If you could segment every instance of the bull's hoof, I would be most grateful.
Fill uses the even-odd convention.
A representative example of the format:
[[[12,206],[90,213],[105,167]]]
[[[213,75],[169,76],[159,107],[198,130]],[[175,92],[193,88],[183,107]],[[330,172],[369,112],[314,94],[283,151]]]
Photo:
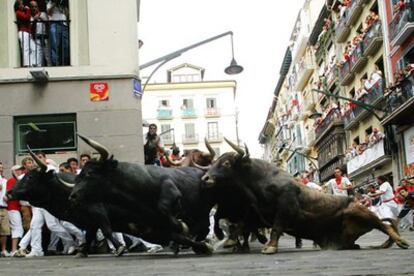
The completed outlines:
[[[73,257],[78,258],[87,258],[88,256],[89,255],[85,252],[82,252],[80,251]]]
[[[382,244],[378,247],[376,248],[386,249],[391,247],[394,243],[394,241],[390,238],[387,240]]]
[[[233,239],[230,239],[230,238],[226,240],[223,245],[223,248],[231,248],[237,245],[238,243],[238,241]]]
[[[406,241],[402,239],[398,240],[400,241],[396,241],[396,243],[400,248],[404,249],[408,249],[409,247],[409,243]]]
[[[118,257],[122,256],[123,252],[124,254],[127,248],[125,247],[127,246],[122,246],[124,245],[118,247],[118,248],[114,253],[114,255]]]
[[[240,245],[236,246],[233,248],[233,252],[238,253],[248,253],[250,252],[250,248],[248,244],[246,245]]]
[[[269,241],[268,240],[265,235],[259,234],[257,236],[258,241],[263,244],[265,244]]]
[[[200,245],[193,247],[193,251],[198,255],[212,255],[212,254],[214,250],[212,246],[209,243],[205,242],[201,242]]]
[[[265,246],[261,251],[262,254],[266,254],[268,255],[277,253],[278,249],[276,246]]]

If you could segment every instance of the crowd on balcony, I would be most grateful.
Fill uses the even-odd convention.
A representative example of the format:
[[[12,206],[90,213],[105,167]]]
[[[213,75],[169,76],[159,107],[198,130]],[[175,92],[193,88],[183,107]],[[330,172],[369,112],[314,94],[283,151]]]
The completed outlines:
[[[359,144],[358,140],[354,140],[354,141],[350,147],[346,150],[346,152],[345,156],[347,161],[348,161],[359,155],[362,155],[367,149],[372,147],[385,138],[385,134],[381,132],[378,128],[373,128],[372,132],[369,134],[367,134],[363,142]]]
[[[403,11],[403,10],[407,8],[407,5],[405,0],[399,0],[393,7],[394,13],[396,14]]]
[[[385,92],[385,96],[387,100],[387,107],[389,112],[391,112],[397,108],[409,99],[414,96],[414,64],[408,64],[406,67],[398,71],[394,76],[395,82],[388,87]]]
[[[16,0],[14,6],[17,27],[18,29],[18,37],[21,53],[21,66],[26,67],[55,66],[69,65],[69,30],[68,21],[69,17],[68,0],[34,0],[30,1],[26,0]]]
[[[371,74],[369,78],[364,78],[364,77],[360,79],[360,88],[356,89],[353,95],[353,100],[359,101],[361,102],[365,102],[367,97],[372,93],[373,93],[375,89],[380,88],[382,87],[383,81],[383,77],[382,72],[376,64],[374,70]],[[352,115],[353,110],[358,106],[356,104],[352,102],[348,102],[348,104],[343,106],[342,114],[345,116]]]
[[[349,61],[350,61],[352,55],[355,50],[364,39],[370,29],[378,22],[379,22],[379,18],[378,14],[374,11],[370,11],[372,12],[367,16],[362,25],[362,29],[358,30],[358,34],[350,41],[348,41],[344,49],[343,56],[343,60],[339,62],[338,66],[342,66],[345,63]]]

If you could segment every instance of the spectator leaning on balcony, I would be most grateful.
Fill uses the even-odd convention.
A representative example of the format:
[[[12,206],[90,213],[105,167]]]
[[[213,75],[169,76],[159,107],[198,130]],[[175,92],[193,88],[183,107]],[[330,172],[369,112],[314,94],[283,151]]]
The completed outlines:
[[[51,51],[51,62],[53,66],[69,65],[69,35],[68,22],[69,14],[68,5],[67,1],[63,0],[50,0],[47,4],[47,12],[49,17],[50,25],[50,33],[49,35]],[[64,55],[60,55],[61,52]]]
[[[394,6],[394,13],[397,13],[405,9],[406,7],[406,5],[405,0],[399,0]]]
[[[48,21],[47,13],[40,11],[37,1],[30,1],[31,17],[34,44],[34,52],[32,55],[32,66],[44,66],[44,58],[50,62],[48,52],[47,40],[46,21]]]
[[[20,43],[22,60],[22,66],[27,67],[31,66],[31,57],[32,49],[30,49],[34,47],[34,42],[31,35],[32,31],[31,24],[30,19],[31,21],[31,11],[29,7],[24,5],[22,0],[16,0],[14,7],[18,29],[18,38]]]

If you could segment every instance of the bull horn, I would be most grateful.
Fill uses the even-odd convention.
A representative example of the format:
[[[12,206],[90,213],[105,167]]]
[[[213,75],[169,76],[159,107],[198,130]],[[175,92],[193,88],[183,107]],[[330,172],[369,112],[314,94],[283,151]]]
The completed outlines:
[[[207,148],[211,155],[212,160],[214,160],[214,158],[216,154],[214,150],[209,143],[207,138],[203,139],[205,140],[205,144]]]
[[[226,138],[224,136],[224,139],[238,154],[243,157],[245,153],[241,148],[230,141]]]
[[[73,188],[75,185],[76,184],[67,182],[61,178],[57,175],[58,181],[60,182],[64,185],[69,188]]]
[[[184,161],[183,157],[180,161],[175,161],[170,159],[169,155],[167,155],[169,154],[165,155],[167,162],[174,166],[181,166],[183,161]]]
[[[205,166],[200,165],[195,162],[194,160],[194,156],[192,154],[191,159],[191,163],[197,168],[202,169],[200,170],[207,171],[209,168],[210,170],[211,165]]]
[[[245,154],[245,158],[249,158],[250,154],[246,143],[244,143],[246,155]]]
[[[102,145],[95,141],[79,133],[76,134],[83,140],[83,141],[96,150],[97,150],[100,155],[100,157],[99,161],[102,162],[108,159],[109,153],[108,149]]]
[[[27,149],[28,149],[30,155],[40,168],[42,172],[46,172],[47,170],[47,165],[45,164],[34,154],[29,145],[27,145]]]

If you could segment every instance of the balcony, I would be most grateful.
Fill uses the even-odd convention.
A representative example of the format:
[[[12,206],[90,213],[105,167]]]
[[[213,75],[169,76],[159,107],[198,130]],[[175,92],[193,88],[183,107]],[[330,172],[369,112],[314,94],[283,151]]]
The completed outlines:
[[[338,67],[336,65],[332,65],[334,66],[329,67],[327,72],[325,73],[326,75],[326,87],[329,89],[331,89],[332,85],[337,82],[338,76]]]
[[[363,67],[364,67],[367,61],[367,58],[363,56],[364,52],[363,44],[361,41],[356,47],[352,53],[350,57],[350,66],[351,72],[355,74],[356,73],[360,72]]]
[[[309,26],[305,23],[299,20],[296,23],[298,27],[294,29],[294,33],[291,38],[293,42],[293,46],[291,50],[292,58],[292,64],[295,64],[306,48],[310,33],[309,32]]]
[[[313,72],[313,71],[316,67],[316,65],[314,61],[313,56],[309,50],[303,57],[300,61],[297,66],[297,74],[295,80],[294,87],[294,91],[302,91],[302,90],[306,84]]]
[[[157,112],[157,119],[160,120],[171,120],[173,118],[173,114],[172,109],[159,109]]]
[[[197,116],[197,115],[194,108],[187,108],[183,110],[182,109],[181,118],[185,119],[194,118],[198,117]]]
[[[316,145],[318,153],[318,162],[320,171],[320,175],[321,181],[326,181],[333,176],[334,171],[336,167],[345,168],[345,160],[344,151],[346,143],[345,142],[345,133],[342,127],[340,126],[332,130],[332,132],[322,141]]]
[[[36,30],[34,36],[33,34],[34,39],[29,38],[29,33],[25,32],[19,32],[22,37],[18,37],[20,48],[20,62],[21,67],[39,67],[62,66],[70,66],[70,41],[69,37],[70,31],[70,21],[53,20],[44,21],[40,20],[35,23],[22,23],[18,21],[14,23],[19,26],[27,25],[29,29]],[[46,49],[45,45],[48,43],[50,44]],[[22,49],[31,49],[26,51],[22,51]]]
[[[207,141],[210,143],[219,143],[223,141],[223,136],[220,132],[219,134],[213,135],[207,135]]]
[[[182,143],[186,145],[189,144],[198,144],[199,142],[199,138],[198,134],[194,134],[190,135],[183,135],[182,138]]]
[[[361,174],[374,168],[390,161],[392,157],[385,153],[384,144],[384,139],[383,139],[365,150],[361,155],[357,155],[347,162],[347,172],[350,178],[352,178]]]
[[[220,117],[221,116],[220,109],[216,108],[206,108],[205,111],[205,117],[210,118],[216,117]]]
[[[359,101],[363,102],[370,105],[376,106],[381,103],[384,97],[384,85],[382,80],[378,80],[374,85],[368,92],[368,94],[364,95]],[[345,115],[344,122],[344,129],[348,130],[359,124],[359,122],[370,114],[368,110],[357,105],[356,107]]]
[[[382,46],[383,40],[382,32],[381,28],[381,24],[379,21],[372,26],[371,27],[366,34],[362,43],[363,43],[364,55],[365,57],[374,56],[380,48]]]
[[[316,128],[315,131],[315,135],[317,142],[321,138],[336,124],[342,124],[343,120],[338,109],[333,108],[328,112],[326,116],[319,124]]]
[[[391,124],[398,125],[410,125],[414,120],[414,93],[413,86],[408,84],[410,80],[412,85],[414,82],[414,73],[411,73],[411,75],[406,77],[407,79],[404,86],[402,84],[397,87],[395,87],[387,97],[387,115],[381,122],[382,125],[387,125]]]
[[[324,58],[328,49],[328,48],[331,43],[332,38],[334,30],[333,27],[330,27],[320,38],[318,42],[317,41],[318,46],[317,50],[315,52],[315,59],[317,64],[320,64]]]
[[[394,46],[401,45],[406,39],[410,37],[414,30],[414,0],[406,1],[406,7],[402,10],[395,14],[394,17],[389,26],[391,43]]]
[[[350,26],[354,25],[355,23],[358,19],[361,14],[363,8],[362,7],[364,0],[352,0],[352,3],[350,7],[346,9],[342,18],[340,18],[335,31],[336,31],[336,42],[341,43],[345,42],[345,41],[348,36],[350,32]]]
[[[338,77],[339,81],[342,86],[345,86],[350,84],[354,76],[351,71],[352,65],[351,67],[351,62],[350,60],[345,62],[341,65],[343,66],[339,68],[339,75]]]

